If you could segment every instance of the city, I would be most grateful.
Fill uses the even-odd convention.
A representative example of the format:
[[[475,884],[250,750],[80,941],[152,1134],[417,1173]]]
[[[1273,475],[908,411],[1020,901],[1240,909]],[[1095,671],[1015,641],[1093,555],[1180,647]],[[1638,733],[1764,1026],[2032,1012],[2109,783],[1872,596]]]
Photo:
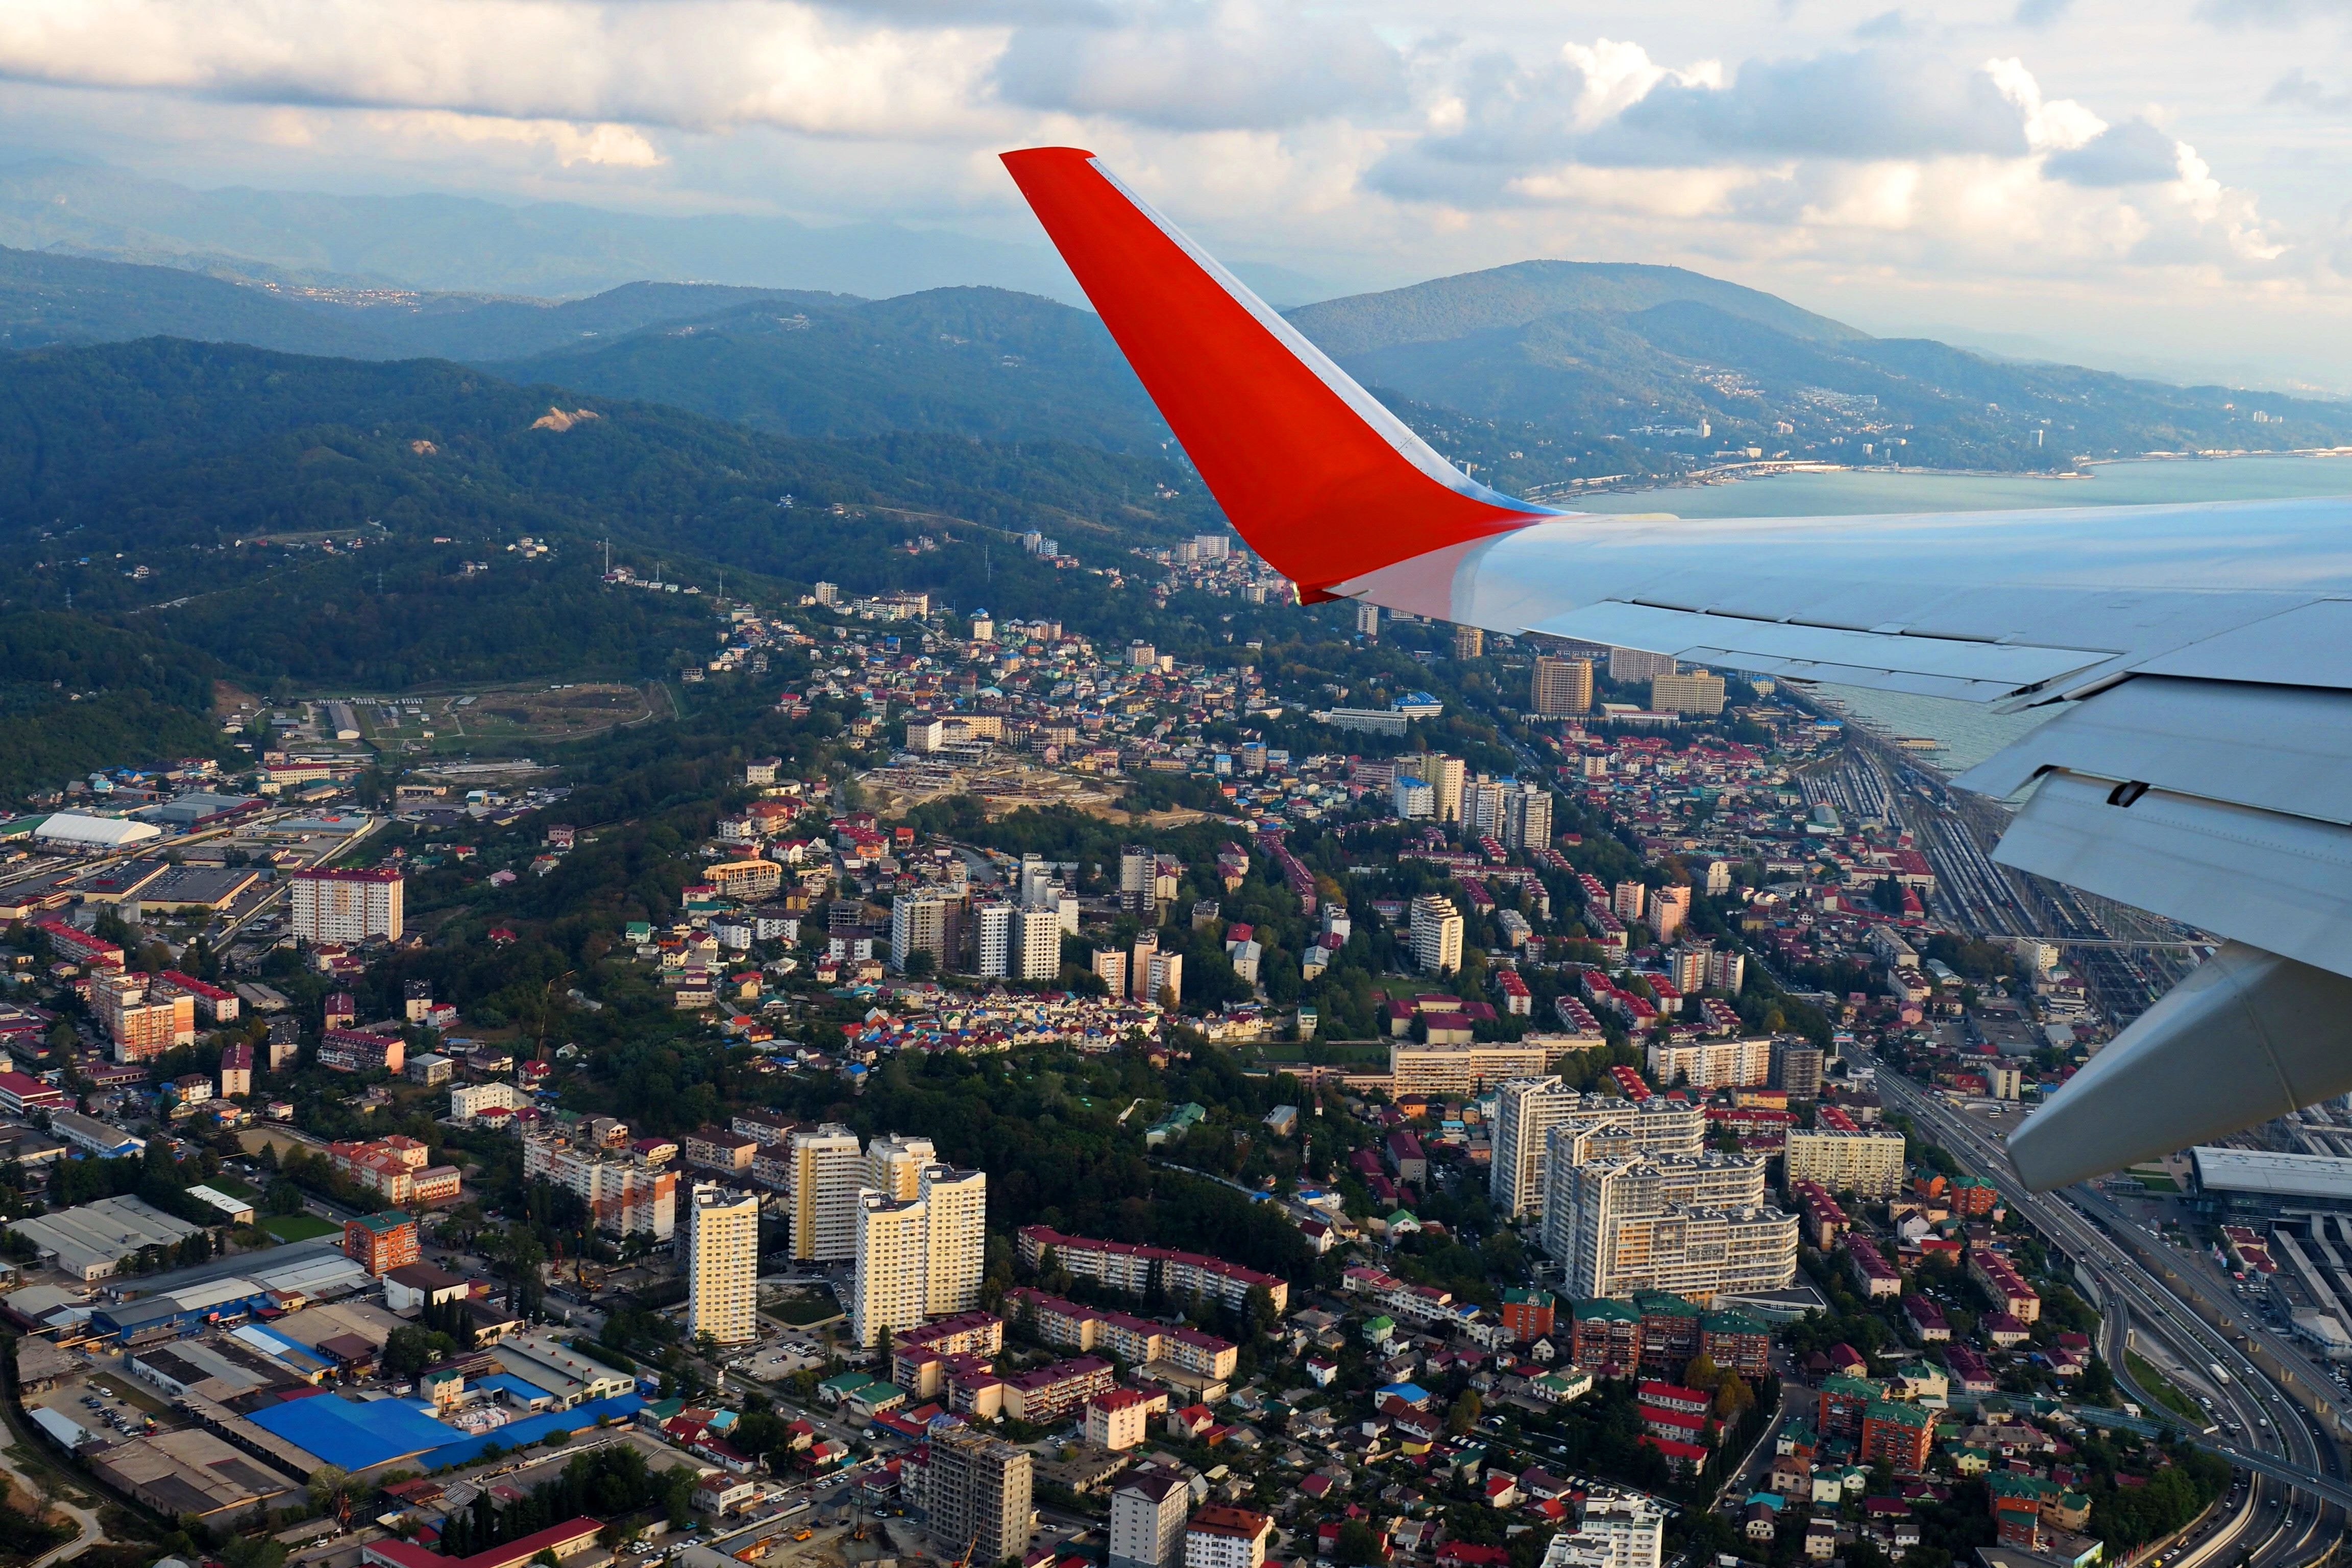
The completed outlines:
[[[795,603],[711,605],[719,644],[699,683],[746,724],[657,902],[602,893],[646,842],[552,769],[465,774],[355,720],[375,699],[253,708],[246,758],[89,776],[10,827],[6,1231],[23,1416],[92,1477],[202,1540],[268,1541],[304,1562],[499,1568],[538,1555],[845,1565],[880,1555],[1159,1568],[1316,1561],[1654,1568],[1700,1552],[1785,1561],[2318,1562],[2343,1519],[2347,1296],[2322,1192],[2345,1182],[2326,1113],[2053,1198],[2023,1190],[1999,1145],[2147,1000],[2077,959],[2126,947],[2011,934],[1951,858],[1970,825],[1933,784],[1936,763],[1796,689],[1633,652],[1352,611],[1307,651],[1247,645],[1204,663],[924,600],[852,605],[824,584]],[[1142,589],[1218,597],[1234,555],[1195,552]],[[558,950],[547,923],[592,908],[601,937]]]
[[[2121,15],[2086,0],[1979,8],[1188,5],[484,4],[18,5],[0,37],[0,1568],[2327,1568],[2352,1540],[2352,410],[2341,193],[2352,40],[2335,7],[2233,0]]]

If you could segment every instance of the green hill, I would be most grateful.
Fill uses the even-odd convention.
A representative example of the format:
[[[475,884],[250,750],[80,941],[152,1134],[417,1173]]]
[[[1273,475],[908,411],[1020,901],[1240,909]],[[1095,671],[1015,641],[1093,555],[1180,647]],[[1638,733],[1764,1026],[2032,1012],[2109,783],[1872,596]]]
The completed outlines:
[[[1008,440],[1041,437],[1087,441],[1115,449],[1157,447],[1169,434],[1097,317],[1036,296],[991,289],[944,289],[881,300],[809,300],[797,309],[765,300],[603,342],[488,367],[517,380],[550,380],[589,391],[659,402],[782,434],[826,437],[869,436],[894,430],[940,430]]]

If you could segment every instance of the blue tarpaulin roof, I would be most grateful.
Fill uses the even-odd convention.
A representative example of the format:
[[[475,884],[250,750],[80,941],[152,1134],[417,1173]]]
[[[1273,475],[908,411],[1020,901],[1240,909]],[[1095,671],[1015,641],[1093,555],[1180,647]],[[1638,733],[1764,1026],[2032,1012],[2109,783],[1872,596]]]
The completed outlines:
[[[471,1462],[494,1443],[505,1450],[522,1447],[558,1429],[575,1434],[593,1426],[600,1417],[619,1421],[629,1419],[646,1404],[639,1395],[630,1394],[527,1417],[431,1451],[416,1462],[427,1474],[449,1466]]]
[[[323,1462],[354,1472],[396,1458],[408,1457],[446,1444],[453,1429],[408,1403],[394,1398],[362,1403],[330,1394],[281,1403],[255,1411],[248,1418],[265,1429],[316,1456]]]

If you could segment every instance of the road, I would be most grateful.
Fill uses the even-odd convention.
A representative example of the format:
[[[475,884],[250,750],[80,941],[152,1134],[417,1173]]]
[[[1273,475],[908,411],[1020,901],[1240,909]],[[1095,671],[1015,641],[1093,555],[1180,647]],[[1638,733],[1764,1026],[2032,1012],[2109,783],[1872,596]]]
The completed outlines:
[[[2201,1539],[2188,1548],[2172,1568],[2246,1562],[2253,1568],[2285,1568],[2316,1562],[2334,1550],[2345,1530],[2343,1464],[2336,1444],[2240,1346],[2199,1315],[2197,1292],[2176,1268],[2161,1275],[2142,1259],[2143,1248],[2077,1205],[2105,1205],[2105,1201],[2080,1187],[2063,1194],[2032,1194],[2016,1179],[1996,1134],[1973,1123],[1955,1105],[1880,1066],[1877,1082],[1889,1105],[2000,1188],[2007,1200],[2090,1278],[2102,1311],[2100,1351],[2118,1379],[2154,1415],[2165,1409],[2129,1377],[2126,1350],[2139,1349],[2152,1363],[2168,1363],[2174,1384],[2208,1399],[2221,1429],[2207,1432],[2205,1447],[2249,1470],[2249,1483]]]

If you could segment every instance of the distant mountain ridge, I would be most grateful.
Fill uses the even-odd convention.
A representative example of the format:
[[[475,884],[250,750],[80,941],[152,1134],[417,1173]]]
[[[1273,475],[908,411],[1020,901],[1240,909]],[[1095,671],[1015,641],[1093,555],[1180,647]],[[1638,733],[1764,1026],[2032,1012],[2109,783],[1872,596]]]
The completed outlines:
[[[0,246],[230,271],[274,281],[548,297],[583,296],[646,279],[891,295],[952,284],[981,283],[1075,297],[1065,270],[1045,247],[1005,244],[945,231],[873,222],[826,227],[760,215],[646,216],[566,203],[507,204],[441,194],[383,196],[229,188],[205,192],[110,167],[48,158],[0,165]]]
[[[1751,320],[1793,337],[1834,341],[1859,340],[1869,335],[1766,293],[1676,267],[1538,259],[1297,307],[1286,313],[1294,324],[1333,356],[1344,359],[1408,343],[1447,341],[1517,327],[1568,312],[1630,313],[1676,300],[1706,304],[1727,315]]]
[[[1927,340],[1879,339],[1767,294],[1681,268],[1538,260],[1302,307],[1288,318],[1457,462],[1507,491],[1564,491],[1595,479],[1661,479],[1748,458],[2017,471],[2063,469],[2077,458],[2157,450],[2284,449],[2352,442],[2352,405],[2145,382],[2066,365],[2000,361]],[[457,360],[510,380],[668,405],[786,437],[850,440],[910,431],[1007,442],[1074,441],[1133,455],[1160,448],[1171,437],[1096,316],[1036,294],[985,286],[922,289],[877,300],[845,291],[640,281],[565,302],[394,290],[341,292],[237,283],[190,271],[0,248],[0,348],[170,336],[341,358]]]

